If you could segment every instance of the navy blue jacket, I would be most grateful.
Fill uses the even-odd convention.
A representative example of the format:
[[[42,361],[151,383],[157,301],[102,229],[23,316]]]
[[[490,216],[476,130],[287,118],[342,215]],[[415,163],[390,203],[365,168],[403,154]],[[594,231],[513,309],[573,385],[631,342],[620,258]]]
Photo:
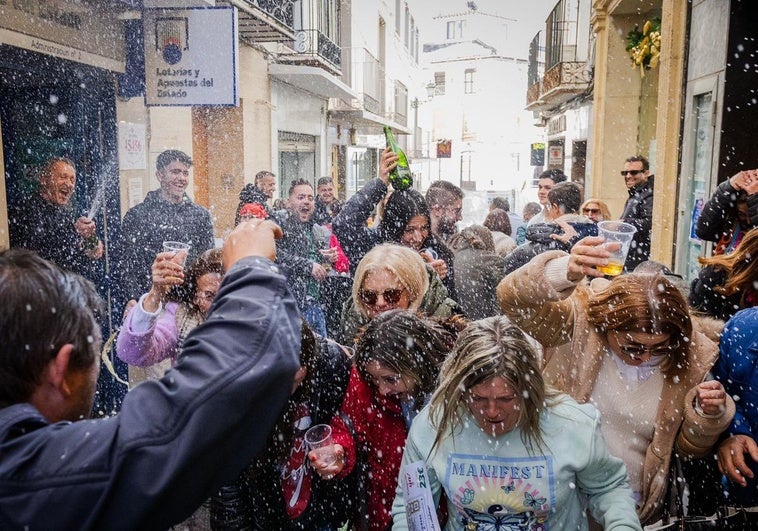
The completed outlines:
[[[207,320],[188,334],[179,363],[162,379],[143,383],[128,393],[119,414],[108,419],[49,424],[35,408],[26,402],[0,409],[0,529],[59,530],[164,530],[187,517],[222,484],[233,480],[266,443],[269,432],[289,397],[295,371],[299,368],[300,318],[284,277],[271,261],[254,257],[241,260],[228,271]]]
[[[721,336],[719,357],[712,370],[713,376],[723,384],[726,392],[735,398],[736,412],[730,425],[723,437],[734,435],[746,435],[758,441],[758,307],[753,307],[738,312],[725,325]],[[743,488],[738,485],[731,485],[729,490],[738,504],[749,506],[758,506],[758,464],[748,456],[744,456],[754,474],[754,479],[748,479],[748,486]]]

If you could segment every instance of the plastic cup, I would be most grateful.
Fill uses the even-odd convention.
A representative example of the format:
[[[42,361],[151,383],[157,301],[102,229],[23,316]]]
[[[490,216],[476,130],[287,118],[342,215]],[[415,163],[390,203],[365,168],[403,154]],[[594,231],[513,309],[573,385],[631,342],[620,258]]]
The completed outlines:
[[[171,260],[183,267],[185,266],[189,251],[191,247],[190,244],[173,241],[163,241],[163,252],[173,252],[174,254]]]
[[[319,460],[320,460],[326,465],[330,465],[336,462],[337,456],[332,437],[332,432],[331,427],[327,424],[319,424],[313,426],[306,431],[305,436],[305,440],[310,450],[314,452]]]
[[[603,221],[598,223],[598,227],[599,235],[605,239],[605,244],[612,243],[620,243],[619,249],[608,249],[611,255],[608,259],[608,264],[604,266],[597,266],[597,269],[606,275],[611,276],[619,275],[623,270],[627,255],[630,248],[633,237],[637,230],[633,225],[620,221]]]

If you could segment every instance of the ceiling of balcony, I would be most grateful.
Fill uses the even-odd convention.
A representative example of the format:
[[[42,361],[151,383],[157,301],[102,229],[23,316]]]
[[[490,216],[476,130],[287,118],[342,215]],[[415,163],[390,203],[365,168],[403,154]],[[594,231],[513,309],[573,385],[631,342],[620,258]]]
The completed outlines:
[[[618,0],[607,2],[608,8],[608,12],[614,15],[643,15],[653,11],[660,11],[662,7],[662,0]]]
[[[241,40],[252,43],[257,42],[285,42],[294,41],[295,35],[294,29],[252,4],[247,3],[243,0],[229,0],[225,2],[217,2],[220,4],[227,4],[232,5],[238,8],[238,24],[239,36]]]

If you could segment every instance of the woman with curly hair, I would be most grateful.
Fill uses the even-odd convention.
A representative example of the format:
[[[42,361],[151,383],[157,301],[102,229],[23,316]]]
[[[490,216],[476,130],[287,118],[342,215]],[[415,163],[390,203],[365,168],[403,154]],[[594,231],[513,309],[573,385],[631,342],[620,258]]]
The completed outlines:
[[[144,368],[145,379],[158,379],[176,362],[183,342],[189,332],[205,320],[224,274],[221,249],[213,249],[205,252],[184,271],[182,266],[171,260],[173,252],[158,253],[152,265],[152,285],[150,291],[143,295],[127,314],[118,336],[116,350],[118,357],[133,367]]]

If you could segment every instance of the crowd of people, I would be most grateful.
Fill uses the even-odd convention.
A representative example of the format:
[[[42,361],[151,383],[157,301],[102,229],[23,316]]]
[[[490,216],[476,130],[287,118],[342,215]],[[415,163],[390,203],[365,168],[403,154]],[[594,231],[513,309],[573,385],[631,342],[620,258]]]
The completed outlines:
[[[409,469],[425,471],[428,515],[444,529],[518,529],[641,530],[669,516],[671,471],[676,463],[718,463],[713,489],[726,488],[731,506],[758,507],[758,419],[754,360],[758,353],[758,260],[758,171],[743,171],[720,185],[698,219],[697,235],[716,245],[691,287],[649,256],[654,177],[644,156],[628,157],[620,171],[630,196],[618,219],[600,198],[586,198],[582,187],[554,168],[539,175],[538,201],[515,214],[506,198],[493,198],[484,223],[461,227],[464,191],[449,182],[434,182],[424,196],[415,189],[393,190],[389,177],[399,158],[389,148],[381,154],[378,175],[344,203],[337,199],[332,178],[291,181],[282,208],[275,208],[276,175],[264,170],[240,191],[234,229],[216,249],[210,214],[186,195],[192,159],[173,149],[157,157],[158,188],[125,214],[115,269],[126,303],[114,353],[130,367],[130,388],[120,410],[108,418],[88,420],[100,364],[102,308],[88,274],[104,253],[95,222],[70,210],[77,172],[69,159],[53,158],[40,170],[40,192],[9,212],[11,249],[0,252],[0,491],[0,527],[62,529],[366,530],[407,529],[420,502],[405,487]],[[598,228],[617,219],[636,229],[620,276],[608,276],[601,270],[621,244],[607,242]],[[307,441],[310,428],[327,429],[329,452],[320,452]],[[169,250],[163,242],[187,243],[185,250]],[[70,245],[63,254],[56,240]]]

